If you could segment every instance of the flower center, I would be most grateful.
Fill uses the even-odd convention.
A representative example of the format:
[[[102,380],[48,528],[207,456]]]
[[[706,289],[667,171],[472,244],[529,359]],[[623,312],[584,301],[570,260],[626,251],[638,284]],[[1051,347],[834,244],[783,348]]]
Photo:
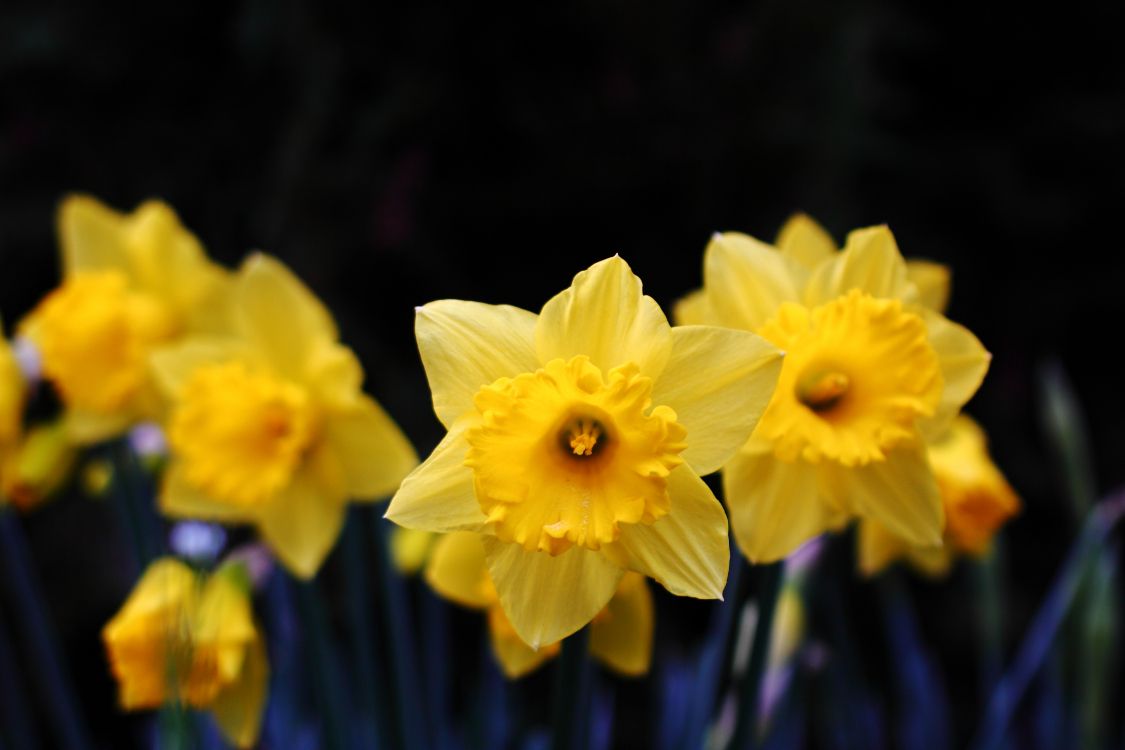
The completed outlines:
[[[775,455],[784,461],[829,459],[849,467],[884,460],[886,450],[917,435],[916,420],[933,414],[941,397],[943,382],[937,356],[929,342],[925,322],[917,315],[905,310],[899,300],[878,299],[857,290],[813,309],[786,302],[758,333],[787,351],[777,388],[755,434],[773,441]]]
[[[183,388],[170,420],[169,438],[172,449],[180,457],[187,481],[219,500],[240,505],[256,505],[267,501],[288,484],[296,467],[315,436],[317,419],[306,392],[301,387],[268,374],[252,372],[241,361],[198,367]]]
[[[175,320],[164,304],[152,296],[129,289],[127,277],[118,270],[75,273],[43,300],[28,322],[29,333],[40,348],[44,375],[53,382],[66,402],[78,408],[99,413],[108,413],[123,408],[142,388],[148,379],[148,354],[155,345],[175,335],[177,327]]]
[[[537,371],[501,379],[481,389],[474,398],[481,421],[468,432],[469,449],[465,463],[473,469],[477,498],[498,539],[519,543],[526,549],[558,554],[576,544],[594,550],[619,538],[621,523],[651,523],[668,512],[667,475],[680,463],[686,432],[669,407],[651,405],[652,381],[630,363],[612,369],[607,377],[583,355],[568,360],[556,359]]]

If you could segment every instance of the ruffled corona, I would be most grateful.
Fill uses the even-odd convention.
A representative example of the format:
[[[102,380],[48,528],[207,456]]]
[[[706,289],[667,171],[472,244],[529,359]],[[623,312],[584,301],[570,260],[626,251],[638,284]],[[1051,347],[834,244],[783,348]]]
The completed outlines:
[[[800,459],[814,462],[826,458],[849,467],[884,460],[887,451],[916,435],[915,420],[932,415],[939,402],[943,384],[937,356],[928,341],[925,324],[919,316],[904,310],[900,300],[878,299],[854,289],[846,295],[811,310],[795,303],[785,303],[758,332],[787,352],[776,392],[761,421],[755,435],[772,441],[777,457],[789,461]]]
[[[558,555],[576,544],[595,551],[619,538],[621,524],[651,524],[668,513],[667,476],[683,462],[678,454],[685,449],[686,432],[666,405],[651,408],[652,380],[640,374],[632,362],[612,369],[607,377],[584,355],[567,360],[554,359],[537,371],[501,379],[481,389],[473,399],[481,421],[467,433],[469,448],[465,464],[474,470],[477,499],[499,539]]]
[[[314,434],[316,414],[304,389],[268,374],[252,372],[240,361],[198,367],[183,388],[170,421],[169,436],[171,447],[181,459],[185,478],[216,498],[240,505],[250,506],[263,503],[288,484]]]

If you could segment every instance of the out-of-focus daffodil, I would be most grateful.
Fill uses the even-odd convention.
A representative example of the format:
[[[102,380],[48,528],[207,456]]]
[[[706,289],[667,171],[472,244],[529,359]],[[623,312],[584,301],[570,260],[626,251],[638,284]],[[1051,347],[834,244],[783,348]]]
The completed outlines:
[[[776,248],[736,232],[714,236],[704,259],[704,287],[677,305],[678,322],[715,324],[758,332],[787,353],[778,387],[752,438],[724,468],[724,488],[736,539],[751,561],[777,561],[820,532],[840,528],[850,517],[872,518],[914,545],[940,545],[944,523],[941,495],[926,454],[926,440],[941,434],[980,385],[990,357],[972,334],[922,303],[943,300],[948,285],[932,267],[924,299],[886,226],[852,231],[842,252],[814,222],[799,215],[782,230]]]
[[[159,507],[170,516],[233,523],[254,523],[279,560],[299,578],[313,577],[340,534],[348,499],[373,500],[389,495],[418,461],[406,437],[375,401],[361,392],[363,370],[351,351],[339,343],[336,327],[328,311],[288,269],[275,259],[259,254],[249,259],[238,272],[231,294],[233,336],[195,337],[153,355],[156,378],[172,403],[166,429],[172,457],[160,492]]]
[[[392,530],[390,537],[390,556],[395,567],[402,575],[413,575],[419,572],[427,563],[438,535],[431,532],[395,526]]]
[[[506,676],[513,680],[527,674],[558,654],[560,643],[543,644],[535,651],[519,637],[503,610],[489,574],[482,537],[472,532],[454,532],[438,538],[426,568],[426,580],[439,594],[463,606],[486,611],[493,651]],[[651,594],[642,575],[629,571],[621,579],[612,599],[592,620],[589,645],[591,654],[610,669],[629,677],[647,673],[651,659],[653,631],[653,604]]]
[[[962,414],[953,423],[945,435],[929,444],[929,459],[935,473],[945,511],[946,523],[943,546],[913,546],[874,521],[864,521],[859,528],[859,562],[861,571],[869,575],[877,573],[896,560],[904,559],[923,573],[934,576],[943,575],[948,571],[956,555],[980,556],[988,551],[992,539],[1002,525],[1019,511],[1020,503],[1016,494],[989,456],[985,432],[970,418]]]
[[[642,293],[641,283],[623,260],[614,256],[577,275],[571,287],[548,301],[539,315],[518,308],[452,300],[431,303],[417,310],[416,332],[437,415],[449,432],[430,457],[403,482],[386,515],[402,526],[440,532],[468,530],[482,535],[487,565],[504,612],[518,635],[535,649],[558,641],[590,622],[609,603],[627,569],[653,577],[675,595],[720,598],[729,563],[726,514],[699,476],[715,471],[744,444],[771,396],[782,361],[778,348],[753,333],[705,326],[671,328],[656,302]]]
[[[2,457],[3,465],[0,469],[0,493],[23,513],[32,510],[62,487],[69,477],[78,457],[78,452],[69,435],[65,425],[61,420],[32,426],[14,447]]]
[[[150,565],[119,612],[105,626],[102,635],[113,674],[118,682],[120,706],[125,710],[154,709],[171,702],[211,712],[226,739],[238,747],[251,747],[257,742],[268,686],[268,663],[262,635],[253,618],[247,580],[239,566],[225,566],[206,579],[174,558],[161,558]]]
[[[66,421],[74,441],[94,442],[118,435],[136,420],[159,417],[161,403],[150,376],[149,357],[152,352],[194,333],[221,328],[226,319],[224,294],[228,281],[226,272],[208,260],[197,238],[182,226],[170,206],[154,201],[146,202],[131,214],[123,215],[86,196],[72,196],[62,203],[57,219],[64,274],[61,285],[49,293],[21,325],[21,330],[39,349],[43,376],[52,382],[66,406]]]

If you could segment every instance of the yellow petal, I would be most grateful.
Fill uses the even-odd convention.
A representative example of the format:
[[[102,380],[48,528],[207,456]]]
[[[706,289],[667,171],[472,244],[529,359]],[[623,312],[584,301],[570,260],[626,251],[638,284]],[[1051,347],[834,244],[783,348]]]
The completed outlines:
[[[332,451],[341,464],[348,493],[355,499],[382,499],[396,490],[403,479],[418,463],[414,448],[400,429],[374,400],[364,397],[352,411],[330,415],[325,424],[325,437]]]
[[[676,325],[680,326],[703,325],[713,324],[712,315],[709,306],[709,301],[705,290],[698,289],[685,296],[676,302],[673,308],[673,319]]]
[[[166,397],[175,398],[183,384],[191,377],[195,369],[203,365],[220,363],[234,359],[243,359],[249,355],[244,345],[232,338],[198,336],[190,338],[176,345],[162,347],[154,352],[149,359],[156,384]]]
[[[218,501],[188,482],[178,461],[173,458],[164,476],[158,500],[161,512],[176,518],[187,518],[231,523],[252,521],[254,517],[253,511],[244,506]]]
[[[251,748],[257,743],[267,698],[269,678],[268,656],[261,636],[253,639],[247,647],[243,666],[238,680],[220,692],[212,704],[211,711],[224,738],[233,745],[240,748]]]
[[[392,530],[390,540],[390,554],[392,562],[399,573],[409,576],[416,574],[426,565],[432,554],[432,550],[440,536],[430,532],[396,526]]]
[[[948,574],[952,566],[954,558],[954,551],[949,543],[939,547],[912,547],[907,553],[907,559],[909,563],[916,571],[929,578],[939,578]]]
[[[435,544],[425,571],[425,577],[428,584],[442,596],[466,607],[482,609],[494,604],[494,599],[489,596],[490,591],[485,584],[488,574],[483,541],[480,534],[473,532],[453,532],[439,538]]]
[[[290,485],[259,512],[258,527],[262,536],[279,560],[291,573],[302,579],[312,579],[338,538],[345,519],[345,497],[325,487],[316,477],[313,468],[306,465],[297,471]]]
[[[557,655],[559,649],[557,644],[542,647],[535,650],[522,641],[510,627],[492,627],[492,618],[490,618],[490,640],[493,652],[505,676],[509,679],[517,679],[526,675],[538,668],[541,664]]]
[[[630,568],[655,579],[673,594],[704,599],[721,599],[729,564],[728,526],[725,512],[708,487],[688,466],[684,465],[672,471],[668,478],[670,512],[650,525],[640,524],[622,525],[619,545],[627,552]]]
[[[266,359],[283,374],[298,380],[304,380],[313,354],[325,341],[335,341],[338,337],[335,325],[328,311],[304,284],[281,262],[267,255],[259,253],[250,257],[239,271],[236,293],[236,316],[242,333],[254,347],[263,352]]]
[[[438,417],[448,429],[459,416],[473,408],[473,397],[480,388],[502,377],[513,377],[521,373],[535,371],[540,365],[535,353],[534,334],[537,315],[515,307],[454,300],[443,300],[430,303],[418,309],[415,321],[415,331],[421,356],[433,396],[434,409]]]
[[[639,676],[647,673],[651,662],[654,625],[654,612],[652,595],[643,577],[635,573],[627,573],[606,610],[605,616],[596,620],[591,627],[590,642],[591,654],[613,670],[628,676]]]
[[[67,409],[63,417],[65,428],[70,439],[80,445],[88,445],[100,442],[120,434],[125,431],[133,420],[133,414],[119,412],[110,414],[94,412],[71,407]]]
[[[505,613],[519,636],[534,649],[560,640],[584,627],[610,600],[624,571],[601,553],[575,546],[556,557],[540,551],[528,552],[518,544],[501,542],[493,537],[483,537],[489,571]]]
[[[906,261],[908,279],[916,286],[919,303],[933,311],[943,313],[949,300],[951,287],[951,273],[949,267],[939,263],[918,259],[914,259]]]
[[[772,317],[782,302],[798,300],[801,280],[805,272],[796,262],[784,256],[771,246],[746,235],[734,232],[714,235],[706,250],[704,258],[704,279],[711,310],[715,317],[710,322],[728,327],[754,331]]]
[[[823,261],[835,255],[837,247],[830,234],[818,223],[806,214],[798,213],[789,218],[778,234],[776,245],[783,254],[793,259],[809,270],[813,269]]]
[[[130,266],[123,235],[124,217],[95,199],[85,195],[72,195],[65,198],[58,210],[57,225],[65,273],[69,275],[80,271],[125,270]]]
[[[838,506],[862,517],[878,520],[891,532],[910,544],[920,546],[941,546],[944,523],[944,513],[937,485],[923,446],[919,444],[904,444],[888,452],[886,460],[855,467],[844,467],[829,461],[819,463],[822,491],[830,493],[832,501]]]
[[[820,305],[856,289],[867,292],[876,298],[902,298],[909,290],[906,274],[906,266],[892,234],[886,226],[877,226],[853,231],[849,234],[843,251],[830,261],[820,265],[813,274],[805,291],[805,304],[811,307]]]
[[[828,530],[842,527],[845,517],[825,501],[818,490],[816,470],[812,465],[802,462],[787,462],[779,460],[770,452],[752,454],[744,452],[735,456],[723,469],[723,490],[736,542],[746,557],[753,563],[773,562],[786,557],[807,541]]]
[[[652,402],[669,406],[675,411],[677,421],[687,429],[687,447],[681,455],[697,474],[705,475],[717,470],[745,443],[772,397],[781,368],[782,354],[776,347],[757,335],[744,331],[707,326],[688,326],[673,328],[673,349],[669,363],[654,387]]]
[[[475,423],[475,419],[467,417],[455,422],[445,437],[426,460],[405,478],[389,505],[385,517],[402,526],[441,533],[459,530],[479,529],[486,519],[476,498],[472,472],[464,463],[468,447],[464,434]]]
[[[929,441],[940,437],[948,428],[953,419],[964,405],[975,393],[981,384],[990,364],[991,356],[976,337],[964,327],[950,321],[938,313],[922,310],[922,316],[927,326],[929,341],[938,357],[944,383],[941,400],[934,416],[918,425]]]
[[[909,546],[876,521],[871,519],[862,519],[858,525],[857,540],[857,550],[858,566],[861,573],[866,576],[876,575],[906,554]]]
[[[656,378],[663,369],[671,351],[670,327],[658,304],[650,297],[643,295],[641,282],[623,259],[615,256],[595,264],[575,277],[571,286],[551,299],[544,305],[535,330],[535,346],[540,361],[545,363],[557,358],[568,360],[577,355],[587,355],[592,363],[604,372],[628,362],[636,363],[645,376]]]

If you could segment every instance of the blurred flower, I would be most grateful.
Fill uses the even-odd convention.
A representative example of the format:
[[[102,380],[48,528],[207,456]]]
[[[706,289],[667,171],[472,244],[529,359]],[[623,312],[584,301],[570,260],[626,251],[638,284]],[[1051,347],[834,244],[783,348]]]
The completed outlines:
[[[149,374],[150,353],[191,333],[218,328],[226,317],[223,299],[227,273],[207,260],[200,242],[182,226],[172,209],[156,200],[144,203],[132,214],[122,215],[87,196],[72,196],[64,201],[57,216],[65,277],[60,286],[48,294],[21,325],[21,332],[38,347],[43,376],[53,383],[65,405],[67,423],[74,440],[85,443],[98,441],[120,434],[137,419],[158,417],[161,405]]]
[[[162,510],[173,517],[253,523],[283,565],[300,578],[312,578],[335,542],[344,522],[347,499],[374,500],[390,494],[418,460],[405,436],[375,401],[361,392],[363,372],[353,353],[338,342],[338,333],[329,312],[283,264],[260,253],[247,261],[239,271],[232,288],[232,336],[195,337],[157,353],[153,359],[157,380],[172,403],[166,431],[172,457],[158,499]]]
[[[186,565],[172,558],[161,558],[150,565],[119,612],[101,632],[113,673],[118,683],[120,705],[125,710],[153,709],[172,702],[211,712],[226,739],[238,747],[252,747],[257,741],[268,685],[268,664],[263,638],[254,621],[245,576],[238,566],[225,566],[209,577],[199,576]]]
[[[163,431],[159,425],[151,422],[143,422],[135,426],[129,431],[128,438],[130,446],[134,453],[142,459],[161,458],[167,453],[167,443]]]
[[[23,513],[35,508],[61,488],[69,478],[78,457],[78,451],[71,441],[65,425],[62,420],[33,426],[2,458],[3,465],[0,469],[0,493]]]
[[[873,518],[915,545],[940,545],[944,518],[938,486],[926,456],[924,441],[942,433],[983,380],[990,356],[971,333],[926,307],[888,228],[876,227],[852,231],[842,252],[814,222],[800,215],[783,229],[776,248],[736,232],[714,236],[704,259],[705,287],[681,301],[676,310],[678,322],[716,324],[758,332],[787,353],[778,387],[752,438],[723,469],[724,487],[736,541],[751,560],[761,562],[780,559],[820,532],[841,528],[851,517]],[[927,296],[940,300],[937,281]]]
[[[547,302],[539,315],[516,308],[453,300],[433,302],[417,310],[416,332],[437,415],[450,431],[424,464],[407,477],[388,508],[387,517],[403,526],[439,532],[470,530],[482,535],[488,568],[505,614],[520,637],[535,649],[558,641],[590,622],[608,604],[627,569],[653,577],[675,595],[720,598],[729,563],[726,514],[699,476],[716,470],[747,439],[772,392],[780,366],[778,349],[751,333],[710,327],[671,328],[656,302],[642,294],[641,283],[623,260],[614,256],[577,275],[571,287]]]
[[[222,527],[215,524],[197,521],[183,521],[173,525],[169,535],[169,545],[174,554],[198,564],[209,564],[216,560],[226,543],[226,534]]]
[[[956,554],[980,556],[988,551],[992,539],[1006,521],[1020,511],[1020,500],[989,456],[985,432],[968,415],[960,415],[941,438],[929,444],[929,459],[935,473],[945,511],[946,523],[943,546],[915,546],[896,536],[875,521],[863,521],[858,537],[860,570],[867,575],[875,574],[898,559],[904,559],[921,572],[934,576],[946,574]]]
[[[391,559],[397,570],[404,575],[413,575],[419,572],[427,563],[438,535],[430,532],[396,526],[392,529],[390,539],[390,549]]]
[[[21,433],[26,390],[25,382],[16,357],[3,335],[3,331],[0,327],[0,456],[5,453],[18,442]]]
[[[425,572],[427,582],[441,595],[463,606],[486,611],[493,651],[506,676],[513,679],[526,675],[559,653],[560,643],[543,644],[535,651],[519,637],[505,614],[489,574],[481,535],[469,532],[454,532],[438,538]],[[610,603],[592,619],[589,645],[591,654],[609,668],[626,676],[638,676],[647,673],[651,659],[654,618],[652,596],[642,575],[629,571],[622,577]]]

